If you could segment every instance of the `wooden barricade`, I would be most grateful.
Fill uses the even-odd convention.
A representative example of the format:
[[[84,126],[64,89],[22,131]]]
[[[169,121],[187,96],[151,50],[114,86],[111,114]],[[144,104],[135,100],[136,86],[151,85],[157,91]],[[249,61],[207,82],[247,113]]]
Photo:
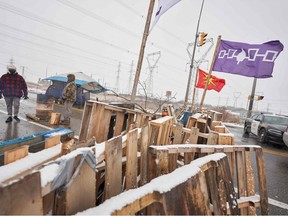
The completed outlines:
[[[262,215],[268,215],[268,198],[266,184],[266,180],[262,148],[258,146],[246,145],[210,145],[184,144],[182,145],[170,145],[160,148],[157,146],[150,146],[149,151],[149,161],[148,166],[150,167],[149,174],[149,180],[152,180],[158,176],[172,172],[176,168],[180,167],[182,164],[186,164],[191,162],[185,155],[193,153],[197,154],[200,157],[220,152],[227,154],[236,155],[236,160],[230,160],[228,157],[229,165],[228,170],[225,170],[224,174],[226,175],[231,174],[231,180],[236,179],[234,186],[238,188],[237,199],[238,197],[238,206],[241,210],[241,214],[255,214],[255,208],[260,206]],[[254,174],[252,167],[251,168],[250,154],[255,152],[255,162],[257,165],[257,170]],[[173,159],[171,161],[169,155],[181,154],[179,153],[184,153],[185,160],[180,161]],[[260,197],[255,194],[255,183],[254,178],[255,174],[257,173],[259,189],[258,189]],[[236,166],[236,177],[231,171],[231,167]],[[219,189],[224,186],[218,185]],[[222,189],[227,191],[226,186]],[[206,178],[212,180],[211,176]],[[222,205],[226,206],[226,202]],[[193,161],[193,157],[191,157]]]
[[[229,213],[235,215],[239,213],[239,211],[236,205],[237,201],[231,181],[232,181],[228,166],[227,159],[223,153],[218,153],[218,154],[207,156],[199,160],[192,161],[191,163],[176,170],[166,175],[161,176],[154,179],[145,185],[137,189],[128,191],[121,194],[106,201],[97,207],[89,209],[83,212],[83,214],[94,215],[126,215],[137,214],[142,210],[147,210],[149,215],[155,215],[159,214],[164,215],[212,215],[212,213],[219,215],[227,214],[227,210],[226,205],[222,207],[219,198],[219,194],[218,190],[215,186],[221,182],[223,182],[226,190],[225,194],[227,198],[227,202],[229,207]],[[209,173],[212,182],[206,180],[204,173]],[[213,211],[210,210],[211,203],[213,203]]]
[[[113,137],[121,135],[122,131],[128,132],[131,124],[136,124],[136,126],[141,128],[145,121],[146,122],[150,115],[137,111],[128,109],[110,105],[109,104],[93,101],[86,101],[85,104],[80,130],[79,140],[87,140],[94,136],[96,138],[96,142],[99,143],[103,142]]]
[[[152,120],[150,123],[150,144],[159,145],[163,145],[170,144],[170,139],[172,128],[174,121],[172,116],[166,116],[155,120]]]

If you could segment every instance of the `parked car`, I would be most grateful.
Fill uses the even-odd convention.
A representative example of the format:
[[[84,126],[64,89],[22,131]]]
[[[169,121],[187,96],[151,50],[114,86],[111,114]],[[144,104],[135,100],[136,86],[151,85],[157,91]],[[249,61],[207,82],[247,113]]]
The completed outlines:
[[[249,118],[246,119],[244,125],[244,133],[251,133],[257,136],[260,143],[266,143],[264,142],[280,145],[284,145],[283,136],[283,135],[285,131],[287,132],[288,121],[288,117],[286,116],[274,115],[270,114],[266,114],[260,113],[262,114],[257,114],[253,115]]]
[[[286,130],[283,135],[283,140],[287,147],[288,147],[288,125],[286,129]]]

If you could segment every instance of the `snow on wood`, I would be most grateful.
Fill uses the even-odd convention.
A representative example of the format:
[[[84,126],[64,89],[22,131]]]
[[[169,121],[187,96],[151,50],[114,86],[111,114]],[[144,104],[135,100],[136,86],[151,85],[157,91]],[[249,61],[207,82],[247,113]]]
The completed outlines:
[[[137,189],[132,189],[122,193],[107,200],[102,204],[97,207],[88,209],[82,212],[77,213],[77,215],[111,215],[112,212],[119,210],[126,205],[131,203],[147,194],[157,191],[161,193],[164,193],[171,190],[176,186],[184,182],[201,171],[200,167],[209,162],[210,161],[217,161],[227,156],[223,153],[217,153],[215,154],[206,156],[202,158],[197,159],[193,161],[189,164],[175,170],[171,173],[164,175],[158,177],[154,179],[149,183]],[[162,183],[165,182],[165,184]]]
[[[0,179],[0,184],[15,176],[19,175],[27,170],[31,169],[40,164],[45,162],[46,161],[59,155],[60,155],[61,151],[61,145],[63,144],[59,144],[55,146],[48,149],[46,149],[36,153],[27,153],[29,154],[25,158],[21,159],[9,164],[0,167],[0,174],[1,172]]]

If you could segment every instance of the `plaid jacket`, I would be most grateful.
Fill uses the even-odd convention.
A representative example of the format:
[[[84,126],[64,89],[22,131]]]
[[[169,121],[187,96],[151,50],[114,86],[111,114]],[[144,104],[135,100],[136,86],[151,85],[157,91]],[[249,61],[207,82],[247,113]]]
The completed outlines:
[[[13,74],[7,73],[1,76],[0,81],[0,94],[3,94],[5,98],[6,97],[12,96],[17,97],[28,96],[27,85],[23,77],[16,72]]]

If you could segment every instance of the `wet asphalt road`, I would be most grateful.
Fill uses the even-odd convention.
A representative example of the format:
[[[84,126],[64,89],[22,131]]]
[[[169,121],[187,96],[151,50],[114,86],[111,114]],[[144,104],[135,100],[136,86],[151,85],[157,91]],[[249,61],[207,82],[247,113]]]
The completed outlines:
[[[48,121],[41,121],[38,123],[30,119],[26,119],[26,114],[36,114],[36,94],[29,93],[29,100],[21,100],[20,105],[19,115],[18,115],[21,120],[19,123],[14,120],[10,123],[4,123],[8,116],[4,99],[0,99],[0,142],[3,141],[19,137],[22,137],[30,135],[51,129],[61,127],[65,127],[61,125],[52,126]],[[73,113],[72,116],[70,129],[74,131],[75,135],[79,135],[81,121],[82,117],[82,113],[76,110],[78,109],[73,109]],[[55,110],[61,113],[61,110]]]
[[[269,200],[269,211],[270,215],[288,215],[288,148],[284,147],[274,146],[268,143],[262,144],[260,145],[257,141],[256,136],[251,134],[248,136],[243,137],[243,128],[235,127],[228,127],[230,131],[234,134],[236,144],[243,144],[248,145],[250,144],[255,145],[259,145],[263,148],[267,188],[268,192],[268,197],[272,200]],[[252,166],[255,171],[256,169],[256,165],[252,159]],[[275,202],[279,201],[280,203]]]

